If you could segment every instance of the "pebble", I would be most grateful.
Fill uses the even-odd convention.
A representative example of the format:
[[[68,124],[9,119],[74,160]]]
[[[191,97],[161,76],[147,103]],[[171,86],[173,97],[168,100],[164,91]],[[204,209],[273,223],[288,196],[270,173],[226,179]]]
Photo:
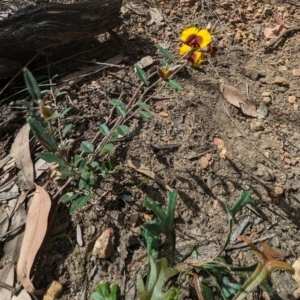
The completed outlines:
[[[274,83],[280,85],[284,85],[286,83],[286,79],[284,77],[276,76],[274,80]]]
[[[275,194],[278,195],[282,195],[284,191],[284,189],[282,187],[278,186],[277,185],[274,189]]]
[[[258,131],[254,133],[254,137],[258,139],[260,138],[262,133],[264,132],[262,131]]]
[[[263,91],[261,95],[263,96],[261,97],[270,97],[270,92],[266,91]]]
[[[57,281],[52,281],[52,282],[47,290],[45,296],[44,294],[43,300],[54,300],[59,296],[63,289],[63,287],[61,283]]]
[[[109,228],[103,232],[98,239],[97,239],[92,252],[93,255],[99,258],[107,258],[111,256],[114,250],[114,233],[112,228]]]
[[[262,131],[264,129],[263,124],[264,123],[260,120],[252,120],[250,124],[250,129],[253,131]]]
[[[289,96],[287,100],[288,102],[292,104],[296,103],[296,96]]]
[[[300,69],[293,69],[293,75],[296,76],[300,76]]]
[[[267,104],[271,103],[271,98],[269,96],[265,96],[264,98],[263,96],[263,102]]]

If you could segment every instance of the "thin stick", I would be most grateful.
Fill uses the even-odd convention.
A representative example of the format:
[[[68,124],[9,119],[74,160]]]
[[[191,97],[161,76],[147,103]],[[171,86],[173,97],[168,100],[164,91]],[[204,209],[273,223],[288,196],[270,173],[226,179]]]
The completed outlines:
[[[225,249],[226,251],[229,250],[233,250],[247,247],[248,245],[244,243],[240,243],[236,245],[227,246]],[[276,236],[276,234],[271,234],[266,236],[250,241],[252,242],[250,243],[259,243],[266,240],[270,239]]]

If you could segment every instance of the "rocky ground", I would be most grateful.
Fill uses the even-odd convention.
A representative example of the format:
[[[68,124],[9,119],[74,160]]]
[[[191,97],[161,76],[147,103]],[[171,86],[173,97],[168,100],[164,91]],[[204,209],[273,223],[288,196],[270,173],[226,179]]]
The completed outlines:
[[[103,62],[117,55],[122,57],[118,67],[108,67],[72,86],[67,86],[68,95],[57,99],[57,109],[73,108],[62,122],[74,124],[69,136],[77,141],[72,151],[77,152],[81,139],[92,140],[99,130],[99,125],[109,117],[108,99],[121,97],[127,104],[140,83],[134,71],[134,65],[146,56],[151,63],[144,70],[149,74],[155,70],[161,56],[154,44],[164,45],[177,59],[181,31],[192,24],[204,29],[210,24],[214,27],[213,44],[218,50],[216,56],[204,62],[205,74],[190,70],[177,74],[175,78],[183,90],[161,89],[150,102],[151,122],[135,117],[126,124],[138,133],[130,141],[119,142],[113,155],[117,161],[117,172],[97,184],[93,198],[80,210],[70,216],[66,206],[61,206],[41,254],[46,260],[38,278],[38,285],[42,288],[55,279],[64,286],[59,299],[81,299],[81,295],[89,296],[101,280],[119,284],[122,298],[132,289],[125,299],[135,299],[132,284],[137,272],[147,263],[146,252],[140,228],[149,212],[143,207],[143,201],[149,196],[165,207],[166,191],[162,186],[128,166],[127,159],[139,160],[179,193],[175,223],[179,244],[185,252],[192,244],[198,244],[208,256],[222,246],[226,234],[227,216],[218,201],[231,207],[242,191],[249,190],[255,203],[254,210],[246,208],[238,215],[234,230],[248,217],[249,223],[243,234],[254,239],[265,238],[268,244],[282,253],[291,265],[298,259],[300,250],[299,228],[300,198],[300,117],[299,112],[300,90],[300,4],[296,1],[267,1],[172,0],[168,1],[124,1],[122,11],[125,23],[116,32],[119,37],[99,36],[100,48],[93,41],[89,46],[90,51],[80,54],[76,48],[71,51],[74,57],[51,65],[49,69],[50,75],[75,72],[77,68],[91,66],[85,62],[92,60]],[[25,122],[26,112],[16,107],[14,98],[2,101],[0,137],[1,159],[8,154],[15,135]],[[91,254],[90,243],[109,227],[113,227],[115,238],[113,255],[107,259],[95,259]],[[272,279],[276,290],[282,299],[297,298],[298,283],[287,272],[273,272]],[[252,252],[245,247],[229,248],[225,254],[231,262],[238,265],[250,265],[256,261]],[[64,182],[54,181],[47,175],[43,175],[39,183],[48,183],[48,192],[53,195]],[[6,2],[0,5],[3,15],[28,3]],[[184,288],[180,299],[197,299],[193,285]],[[259,290],[248,297],[254,299],[269,299],[265,293]],[[17,82],[7,89],[3,99],[20,89]],[[79,247],[76,237],[79,227],[83,236],[83,245]],[[173,149],[157,153],[154,148],[175,145]],[[35,76],[47,74],[46,68],[34,72]],[[123,195],[133,195],[130,202],[124,201]],[[245,100],[244,106],[240,104],[241,93]],[[50,97],[46,105],[54,105]]]

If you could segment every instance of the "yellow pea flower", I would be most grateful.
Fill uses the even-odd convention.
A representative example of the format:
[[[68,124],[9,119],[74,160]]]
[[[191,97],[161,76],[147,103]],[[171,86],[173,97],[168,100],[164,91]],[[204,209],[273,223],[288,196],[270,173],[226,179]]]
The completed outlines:
[[[181,34],[180,38],[183,43],[194,48],[201,47],[199,48],[204,48],[206,47],[211,43],[212,39],[211,35],[207,29],[203,29],[199,30],[198,28],[193,26],[193,27],[186,28]]]

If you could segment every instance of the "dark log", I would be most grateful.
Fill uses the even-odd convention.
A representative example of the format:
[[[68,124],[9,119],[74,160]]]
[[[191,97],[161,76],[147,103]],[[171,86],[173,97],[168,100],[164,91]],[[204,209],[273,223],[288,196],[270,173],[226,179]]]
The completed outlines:
[[[24,63],[26,59],[30,59],[37,53],[46,52],[50,47],[52,52],[61,45],[87,39],[115,28],[122,24],[122,20],[120,14],[120,9],[122,4],[122,0],[93,0],[71,4],[49,3],[44,3],[33,6],[29,6],[16,12],[15,14],[0,22],[0,79],[2,70],[6,71],[3,61],[8,60]]]

